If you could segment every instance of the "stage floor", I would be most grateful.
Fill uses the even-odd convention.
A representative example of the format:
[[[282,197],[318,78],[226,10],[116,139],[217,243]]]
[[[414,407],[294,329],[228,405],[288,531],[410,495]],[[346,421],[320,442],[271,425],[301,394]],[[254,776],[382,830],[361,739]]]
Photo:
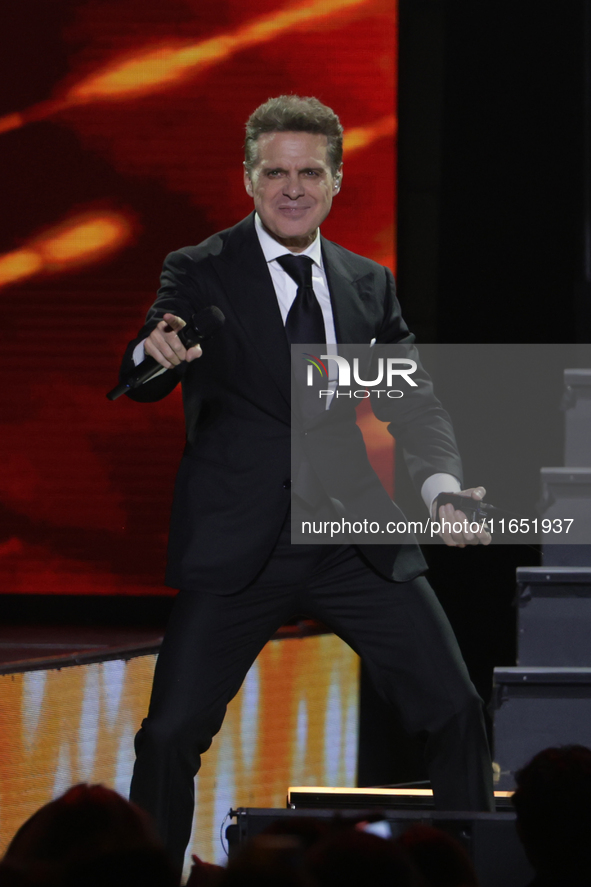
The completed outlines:
[[[108,659],[158,653],[165,628],[164,624],[156,625],[72,624],[47,624],[46,619],[37,624],[31,623],[30,619],[21,623],[15,622],[0,625],[0,674],[36,669],[43,667],[60,667],[70,664],[78,664]],[[272,640],[280,640],[310,637],[328,633],[324,626],[312,620],[300,619],[281,627]]]
[[[72,625],[23,625],[0,625],[0,674],[44,667],[57,667],[84,662],[103,660],[127,652],[137,656],[140,651],[157,653],[162,639],[163,631],[148,627],[136,627]]]

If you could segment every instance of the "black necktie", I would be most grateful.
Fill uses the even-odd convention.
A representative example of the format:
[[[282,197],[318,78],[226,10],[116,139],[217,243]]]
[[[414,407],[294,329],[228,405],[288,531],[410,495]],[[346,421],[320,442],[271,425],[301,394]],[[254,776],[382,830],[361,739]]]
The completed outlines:
[[[301,344],[326,343],[326,336],[322,312],[312,286],[312,269],[313,261],[310,257],[286,254],[276,260],[297,285],[297,294],[286,319],[285,328],[290,344]]]

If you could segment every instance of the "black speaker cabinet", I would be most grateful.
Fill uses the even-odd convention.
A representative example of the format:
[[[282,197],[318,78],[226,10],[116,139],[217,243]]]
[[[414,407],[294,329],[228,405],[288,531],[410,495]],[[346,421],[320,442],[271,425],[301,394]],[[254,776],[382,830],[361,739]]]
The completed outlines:
[[[519,667],[515,668],[495,668],[493,700],[494,714],[494,758],[500,772],[494,788],[503,790],[515,789],[514,774],[538,752],[548,747],[575,744],[591,746],[591,668],[564,668]]]
[[[565,667],[591,667],[591,567],[553,567],[523,567],[516,570],[518,610],[518,644],[517,665],[522,666]]]
[[[542,545],[544,566],[591,566],[591,467],[556,468],[541,468],[542,507],[540,513],[540,521],[551,521],[550,527],[557,532],[540,532],[540,538]]]
[[[565,414],[565,465],[576,467],[591,466],[591,369],[565,369],[564,374],[565,391],[563,399],[563,407]]]
[[[448,832],[464,845],[472,859],[481,887],[523,887],[531,881],[533,873],[516,834],[513,813],[460,813],[456,812],[396,810],[383,810],[383,819],[389,823],[391,835],[395,838],[415,823],[426,823]],[[325,821],[337,818],[360,821],[369,815],[375,816],[376,807],[370,810],[300,809],[295,810],[240,808],[230,812],[237,822],[226,830],[231,855],[244,842],[279,820],[285,821],[292,817],[312,817]]]

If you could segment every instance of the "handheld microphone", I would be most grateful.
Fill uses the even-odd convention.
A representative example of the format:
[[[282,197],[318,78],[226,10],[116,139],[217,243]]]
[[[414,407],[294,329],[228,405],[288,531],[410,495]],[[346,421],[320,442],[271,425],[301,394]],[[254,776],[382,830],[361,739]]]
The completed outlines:
[[[439,507],[447,504],[451,504],[455,510],[462,511],[466,516],[469,522],[485,520],[501,510],[487,503],[469,497],[451,493],[440,493],[436,498],[436,512],[438,515]]]
[[[225,321],[224,313],[216,306],[209,306],[198,313],[192,315],[191,322],[186,324],[177,334],[185,348],[189,349],[201,342],[209,339],[221,328]],[[163,369],[162,365],[151,356],[147,356],[127,377],[106,395],[109,400],[113,401],[129,390],[136,388],[153,377]]]

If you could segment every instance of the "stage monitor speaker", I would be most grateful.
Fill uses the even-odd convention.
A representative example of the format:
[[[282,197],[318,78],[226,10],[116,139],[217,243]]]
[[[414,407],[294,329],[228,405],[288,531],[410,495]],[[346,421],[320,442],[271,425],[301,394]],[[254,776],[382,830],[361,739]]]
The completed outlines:
[[[432,788],[413,786],[399,787],[367,787],[361,788],[318,786],[289,786],[287,796],[287,806],[291,809],[355,809],[375,807],[379,809],[411,809],[418,810],[435,809]],[[498,790],[494,792],[497,812],[514,810],[511,803],[512,791]]]
[[[549,747],[574,744],[591,746],[591,668],[530,668],[494,668],[494,758],[500,772],[496,787],[501,790],[514,790],[514,775],[540,751]]]
[[[550,533],[542,533],[543,566],[591,566],[591,467],[543,467],[541,471],[542,503],[540,519],[553,521],[552,526],[557,528],[557,536]],[[563,531],[558,534],[558,528]]]
[[[518,651],[517,662],[519,666],[572,667],[591,667],[591,567],[554,567],[523,567],[517,569],[518,609]]]
[[[565,413],[565,465],[576,467],[591,466],[591,448],[589,444],[591,437],[591,369],[586,368],[564,369],[564,377],[565,389],[562,406]]]
[[[480,887],[523,887],[531,881],[534,873],[526,858],[515,829],[515,818],[513,813],[471,813],[418,810],[394,810],[388,809],[383,811],[383,819],[389,824],[392,837],[396,838],[414,824],[421,823],[440,828],[455,837],[467,850],[475,867]],[[230,812],[237,822],[225,831],[231,856],[247,840],[259,834],[276,822],[311,817],[328,823],[332,820],[358,822],[370,816],[375,817],[376,807],[369,810],[360,808],[356,810],[318,809],[311,810],[239,808]]]

